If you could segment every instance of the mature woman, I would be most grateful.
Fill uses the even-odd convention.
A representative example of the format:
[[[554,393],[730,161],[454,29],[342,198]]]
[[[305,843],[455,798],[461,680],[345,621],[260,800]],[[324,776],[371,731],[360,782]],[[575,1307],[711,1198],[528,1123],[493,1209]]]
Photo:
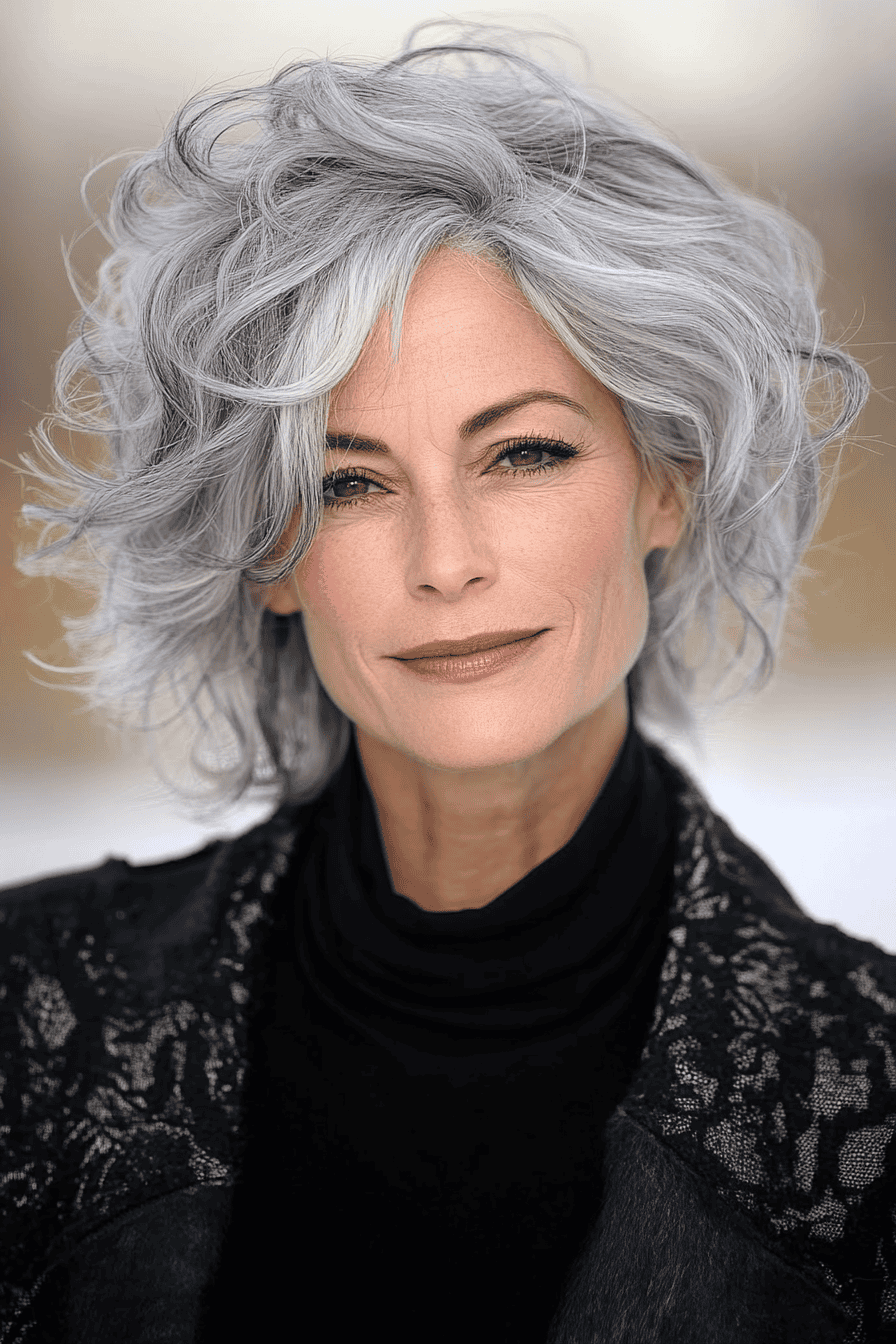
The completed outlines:
[[[740,193],[677,147],[526,57],[474,34],[463,43],[405,51],[385,65],[303,61],[259,88],[195,98],[117,184],[107,225],[113,247],[59,371],[59,424],[106,437],[109,459],[92,471],[69,463],[41,430],[42,460],[29,466],[56,494],[29,514],[63,529],[22,567],[90,577],[66,548],[83,537],[100,564],[96,610],[71,638],[91,645],[92,704],[152,706],[160,688],[177,697],[219,804],[267,788],[276,810],[248,833],[165,863],[134,866],[119,859],[3,892],[3,1339],[146,1343],[256,1339],[535,1342],[879,1340],[896,1322],[893,1135],[896,1128],[896,957],[809,918],[643,727],[693,724],[700,657],[712,668],[726,602],[750,632],[729,661],[750,687],[771,673],[787,595],[820,515],[820,454],[853,423],[867,391],[863,372],[821,336],[813,244],[788,216]]]

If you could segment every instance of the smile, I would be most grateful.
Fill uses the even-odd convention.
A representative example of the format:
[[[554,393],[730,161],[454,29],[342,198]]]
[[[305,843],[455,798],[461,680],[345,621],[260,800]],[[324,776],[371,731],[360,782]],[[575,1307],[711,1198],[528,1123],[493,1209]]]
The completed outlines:
[[[494,647],[469,653],[394,659],[415,676],[442,682],[471,682],[486,678],[515,664],[525,657],[546,631],[542,630]]]

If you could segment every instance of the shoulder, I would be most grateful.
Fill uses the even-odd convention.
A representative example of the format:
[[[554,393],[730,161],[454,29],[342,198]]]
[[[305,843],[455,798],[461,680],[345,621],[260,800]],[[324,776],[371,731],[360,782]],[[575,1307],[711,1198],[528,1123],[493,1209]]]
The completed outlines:
[[[817,921],[803,911],[771,869],[712,808],[683,770],[662,758],[678,807],[677,850],[669,942],[650,1034],[626,1110],[680,1156],[724,1201],[742,1211],[782,1253],[816,1265],[838,1295],[873,1294],[896,1277],[896,1245],[892,1242],[896,1196],[896,958],[878,946]]]
[[[749,925],[790,940],[796,953],[812,953],[832,963],[843,957],[845,966],[871,959],[896,988],[896,958],[874,943],[849,934],[833,924],[823,924],[802,908],[770,864],[735,831],[729,821],[714,810],[690,774],[654,743],[647,744],[665,780],[675,813],[675,874],[676,912],[689,928],[708,920],[716,931],[744,929]]]
[[[284,870],[291,847],[301,835],[307,809],[283,808],[238,837],[214,839],[196,851],[164,861],[137,865],[115,856],[94,867],[50,875],[0,890],[0,1019],[4,1038],[18,1029],[28,1034],[28,1022],[33,1015],[43,1024],[41,1033],[29,1032],[35,1049],[44,1031],[57,1040],[65,1022],[92,1021],[121,1007],[140,1012],[175,996],[189,996],[194,983],[200,980],[233,919],[234,893],[241,897],[267,869],[272,870],[264,885],[270,891],[276,873]],[[55,1030],[50,1018],[60,1019]]]
[[[727,1039],[749,1034],[771,1041],[783,1059],[791,1051],[798,1055],[812,1044],[815,1052],[854,1049],[858,1041],[876,1043],[881,1031],[891,1039],[896,1028],[896,956],[831,924],[820,923],[802,909],[769,865],[718,815],[685,772],[664,758],[678,809],[673,905],[663,985],[675,985],[674,1000],[662,991],[657,1008],[667,1015],[664,1030],[669,1035],[673,1017],[692,1029],[711,1020],[720,1049]],[[893,1090],[890,1100],[896,1103],[896,1071],[891,1067],[880,1076]]]
[[[114,856],[91,868],[48,875],[0,891],[0,1051],[13,1105],[26,1101],[31,1079],[70,1069],[73,1059],[90,1060],[92,1070],[103,1051],[104,1024],[111,1018],[152,1013],[171,992],[170,957],[164,957],[165,929],[180,926],[180,942],[184,942],[184,922],[204,908],[206,925],[213,916],[203,893],[225,842],[215,840],[198,851],[164,862],[136,865]]]
[[[0,889],[0,925],[4,955],[0,963],[7,974],[11,965],[23,966],[23,958],[37,965],[62,965],[73,945],[115,944],[121,941],[122,924],[145,931],[190,900],[191,895],[206,882],[226,841],[216,840],[193,852],[167,861],[136,865],[120,857],[109,857],[102,863],[89,868],[46,875],[15,886]]]
[[[0,923],[7,941],[18,934],[43,942],[65,943],[74,928],[90,928],[95,935],[103,925],[114,939],[117,923],[137,921],[145,931],[155,930],[180,913],[198,892],[221,887],[247,867],[253,868],[284,847],[284,836],[290,846],[303,832],[310,808],[282,807],[265,820],[237,836],[212,839],[202,847],[169,859],[136,865],[115,855],[92,867],[43,875],[16,885],[0,888]]]
[[[304,812],[288,807],[239,837],[213,841],[198,851],[160,863],[133,865],[115,858],[89,869],[46,877],[0,892],[0,1080],[3,1084],[5,1138],[0,1154],[0,1217],[16,1250],[7,1268],[10,1282],[27,1285],[50,1250],[59,1256],[96,1226],[159,1194],[228,1181],[246,1061],[245,1016],[255,955],[266,934],[265,904],[304,829]]]

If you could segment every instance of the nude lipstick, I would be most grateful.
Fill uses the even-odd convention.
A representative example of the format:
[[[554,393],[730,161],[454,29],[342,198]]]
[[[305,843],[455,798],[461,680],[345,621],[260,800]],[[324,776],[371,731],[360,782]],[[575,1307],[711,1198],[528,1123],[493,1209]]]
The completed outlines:
[[[393,656],[407,670],[425,679],[443,682],[467,683],[483,679],[522,660],[546,630],[526,631],[495,632],[461,641],[443,641],[437,644],[423,645]],[[460,651],[452,653],[448,651],[453,647]]]

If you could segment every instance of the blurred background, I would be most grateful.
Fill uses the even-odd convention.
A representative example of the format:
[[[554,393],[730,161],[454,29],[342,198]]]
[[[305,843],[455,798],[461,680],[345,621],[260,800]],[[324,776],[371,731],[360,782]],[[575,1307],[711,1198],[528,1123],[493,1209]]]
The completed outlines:
[[[104,248],[79,200],[83,173],[117,150],[149,148],[184,99],[211,83],[256,84],[290,60],[322,56],[381,59],[396,52],[410,27],[425,19],[481,20],[564,34],[583,45],[588,64],[565,42],[544,38],[529,49],[645,114],[740,185],[789,209],[822,243],[827,277],[822,298],[830,330],[868,370],[876,389],[843,458],[839,488],[807,560],[813,569],[790,620],[778,677],[764,693],[707,723],[700,754],[670,738],[666,742],[737,831],[764,855],[812,915],[896,953],[896,714],[894,710],[896,453],[894,446],[896,102],[896,7],[888,0],[624,0],[557,1],[548,12],[498,5],[487,10],[445,10],[409,0],[373,4],[295,0],[161,0],[138,6],[123,0],[29,0],[3,8],[2,193],[6,216],[1,275],[6,335],[3,369],[2,463],[14,463],[30,429],[50,406],[53,364],[77,309],[64,269],[60,244],[76,240],[75,272],[89,280]],[[214,835],[235,834],[269,814],[266,804],[245,805],[200,825],[165,798],[139,741],[120,742],[69,693],[40,686],[22,653],[26,648],[51,664],[70,665],[59,616],[85,612],[85,600],[66,585],[21,577],[12,565],[24,482],[1,464],[2,516],[0,690],[0,885],[100,862],[113,854],[141,863],[189,852]],[[117,169],[104,169],[96,185],[108,191]],[[446,29],[435,29],[417,44],[446,40]]]

